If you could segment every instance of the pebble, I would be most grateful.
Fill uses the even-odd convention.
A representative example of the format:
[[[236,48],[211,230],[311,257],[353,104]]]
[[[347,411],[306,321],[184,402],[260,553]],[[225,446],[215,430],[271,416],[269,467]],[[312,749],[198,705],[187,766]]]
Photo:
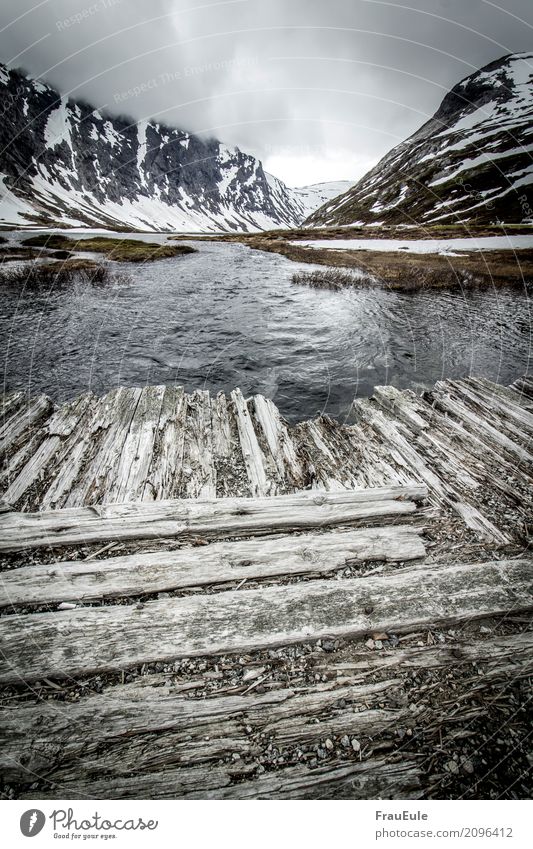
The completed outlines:
[[[325,747],[330,751],[332,751],[334,748],[334,744],[332,740],[328,738],[325,742]]]
[[[369,639],[365,642],[365,646],[370,649],[374,649],[375,644],[373,639]]]
[[[445,769],[449,772],[453,774],[457,774],[459,772],[459,768],[457,764],[454,760],[449,760],[445,765]]]
[[[374,644],[376,649],[382,649],[383,647],[383,642],[380,640],[375,640]]]
[[[474,766],[470,760],[465,760],[462,764],[462,768],[465,773],[469,774],[473,774],[474,770]]]
[[[77,606],[75,603],[63,602],[59,604],[57,609],[60,611],[72,610],[76,608]]]
[[[352,748],[354,752],[359,752],[361,748],[360,742],[355,738],[352,738],[351,743]]]
[[[265,667],[261,667],[254,669],[250,669],[243,674],[242,681],[244,682],[251,681],[256,679],[262,676],[265,672]]]
[[[343,748],[349,748],[350,746],[350,740],[348,736],[349,735],[345,735],[341,738],[340,743]]]

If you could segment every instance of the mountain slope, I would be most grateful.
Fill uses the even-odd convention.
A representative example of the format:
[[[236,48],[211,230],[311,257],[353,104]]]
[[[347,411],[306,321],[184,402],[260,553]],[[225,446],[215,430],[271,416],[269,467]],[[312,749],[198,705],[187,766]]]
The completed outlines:
[[[281,181],[265,173],[260,161],[234,148],[153,122],[132,123],[125,119],[106,117],[87,104],[62,97],[54,89],[0,65],[0,93],[4,109],[3,120],[0,124],[0,222],[5,225],[81,226],[151,230],[168,229],[183,231],[252,230],[291,226],[300,223],[308,212],[302,200]]]
[[[531,219],[533,202],[524,195],[533,182],[533,52],[505,56],[464,79],[447,94],[434,116],[413,135],[390,152],[348,192],[323,206],[307,219],[306,224],[317,225],[367,224],[371,223],[404,224],[454,223],[458,221],[489,223],[498,221],[517,222]]]
[[[312,212],[345,192],[354,185],[353,181],[342,180],[344,181],[336,181],[324,182],[302,187],[292,189],[293,193],[303,206],[306,218],[312,213]]]

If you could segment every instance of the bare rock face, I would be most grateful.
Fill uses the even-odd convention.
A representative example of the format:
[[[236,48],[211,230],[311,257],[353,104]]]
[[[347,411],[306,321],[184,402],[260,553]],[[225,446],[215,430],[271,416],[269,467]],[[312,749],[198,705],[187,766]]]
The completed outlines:
[[[414,134],[390,152],[348,192],[321,207],[305,223],[313,225],[371,224],[452,224],[462,221],[484,223],[533,221],[533,71],[533,52],[505,56],[462,80],[445,97],[435,115]]]
[[[90,105],[64,97],[50,87],[0,65],[0,92],[3,114],[0,129],[1,156],[0,161],[0,223],[18,226],[29,224],[105,227],[114,229],[171,230],[184,231],[253,230],[297,225],[309,213],[301,198],[281,181],[265,173],[260,161],[236,148],[230,148],[213,139],[205,139],[175,128],[152,122],[134,122],[102,115]]]

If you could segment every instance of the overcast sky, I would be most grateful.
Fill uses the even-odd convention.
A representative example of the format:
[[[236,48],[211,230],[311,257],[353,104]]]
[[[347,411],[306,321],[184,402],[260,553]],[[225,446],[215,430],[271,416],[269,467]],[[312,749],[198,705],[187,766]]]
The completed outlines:
[[[1,0],[0,58],[11,67],[21,67],[57,87],[63,93],[82,98],[111,113],[157,120],[186,129],[209,134],[260,157],[267,169],[293,186],[328,180],[358,178],[393,146],[410,134],[434,112],[448,89],[475,69],[507,53],[533,48],[533,6],[531,0],[413,0],[385,2],[358,0],[124,0]]]

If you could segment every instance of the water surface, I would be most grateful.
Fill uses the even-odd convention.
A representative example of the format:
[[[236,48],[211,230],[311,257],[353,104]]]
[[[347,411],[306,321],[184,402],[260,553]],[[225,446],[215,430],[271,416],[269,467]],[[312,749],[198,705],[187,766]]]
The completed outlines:
[[[344,419],[355,396],[369,396],[377,383],[419,389],[447,377],[483,376],[506,384],[528,371],[532,335],[531,308],[526,294],[512,290],[466,293],[433,291],[410,294],[373,290],[320,291],[290,284],[292,274],[303,267],[278,255],[259,252],[237,244],[199,242],[197,254],[141,265],[119,265],[118,270],[130,280],[103,287],[78,285],[70,291],[33,292],[8,289],[3,291],[0,312],[3,376],[6,389],[23,388],[32,394],[43,391],[59,402],[88,389],[101,393],[119,385],[180,383],[189,391],[198,388],[227,392],[239,385],[244,394],[262,393],[273,399],[287,418],[297,421],[322,412]]]

